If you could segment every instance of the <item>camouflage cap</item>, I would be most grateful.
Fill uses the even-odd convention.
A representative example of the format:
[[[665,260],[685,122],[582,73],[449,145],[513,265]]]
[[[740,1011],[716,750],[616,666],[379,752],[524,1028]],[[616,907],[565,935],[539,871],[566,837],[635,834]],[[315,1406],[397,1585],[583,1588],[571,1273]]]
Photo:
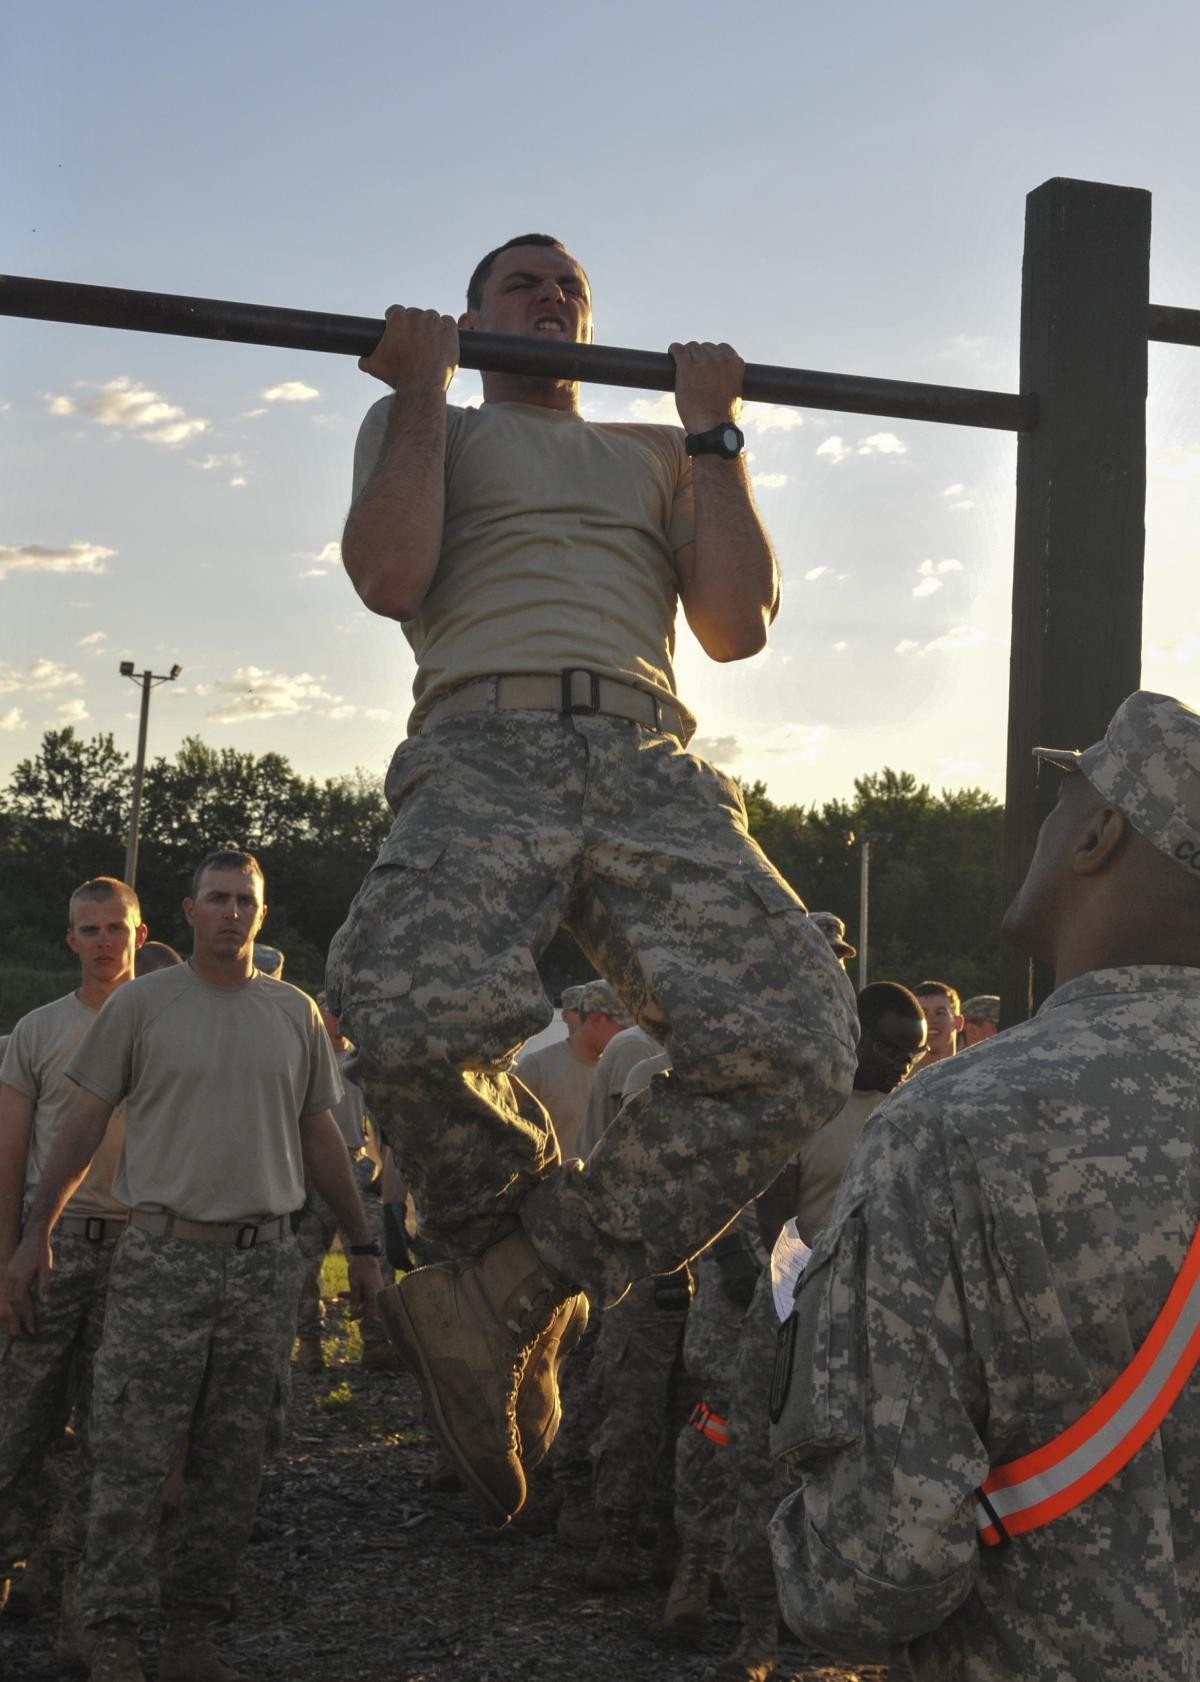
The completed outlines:
[[[814,911],[809,914],[811,923],[818,928],[835,954],[841,959],[853,958],[857,953],[857,949],[846,940],[846,932],[844,920],[830,911]]]
[[[255,941],[253,947],[253,959],[255,967],[262,974],[273,977],[282,976],[286,956],[278,948]]]
[[[1000,999],[998,995],[979,995],[962,1002],[960,1013],[966,1021],[975,1023],[986,1022],[999,1026]]]
[[[1200,875],[1200,715],[1173,697],[1138,690],[1124,700],[1108,725],[1104,739],[1083,751],[1035,748],[1035,756],[1068,771],[1078,771],[1125,814],[1135,829],[1149,842],[1190,871]]]
[[[580,1007],[580,1000],[588,984],[576,984],[563,989],[560,996],[560,1009],[578,1011]]]
[[[625,1026],[633,1025],[633,1018],[609,983],[603,980],[597,980],[583,986],[580,990],[580,1000],[576,1008],[583,1014],[598,1012],[607,1015]]]

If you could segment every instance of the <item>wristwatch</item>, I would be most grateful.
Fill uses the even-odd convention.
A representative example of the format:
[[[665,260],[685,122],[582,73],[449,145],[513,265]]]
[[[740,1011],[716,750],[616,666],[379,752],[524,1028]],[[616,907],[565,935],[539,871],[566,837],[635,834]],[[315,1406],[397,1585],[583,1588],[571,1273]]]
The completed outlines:
[[[699,434],[686,434],[685,446],[688,456],[708,454],[727,459],[734,459],[743,451],[745,440],[743,431],[731,422],[723,422],[710,430]]]
[[[356,1257],[370,1256],[379,1259],[382,1255],[381,1245],[376,1241],[372,1241],[366,1244],[352,1245],[346,1246],[346,1252],[349,1256]]]

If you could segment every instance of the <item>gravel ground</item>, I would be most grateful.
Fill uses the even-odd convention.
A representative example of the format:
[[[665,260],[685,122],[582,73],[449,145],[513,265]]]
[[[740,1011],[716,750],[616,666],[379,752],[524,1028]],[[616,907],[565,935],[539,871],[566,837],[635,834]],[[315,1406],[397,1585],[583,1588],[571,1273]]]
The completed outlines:
[[[649,1587],[609,1596],[590,1596],[581,1585],[585,1555],[562,1545],[555,1536],[486,1529],[467,1495],[432,1495],[424,1485],[431,1450],[414,1383],[407,1375],[366,1373],[356,1364],[357,1336],[333,1344],[334,1364],[314,1378],[295,1373],[289,1432],[283,1451],[267,1467],[255,1536],[244,1559],[238,1618],[220,1640],[227,1656],[251,1682],[558,1682],[697,1682],[736,1642],[738,1623],[728,1603],[718,1604],[702,1652],[663,1649],[654,1642],[664,1591]],[[7,1682],[50,1682],[63,1674],[53,1657],[54,1618],[49,1608],[28,1623],[0,1617],[0,1676]],[[888,1673],[872,1666],[847,1671],[788,1646],[778,1673],[781,1682],[888,1682]],[[148,1629],[143,1642],[147,1677],[155,1676],[156,1629]]]

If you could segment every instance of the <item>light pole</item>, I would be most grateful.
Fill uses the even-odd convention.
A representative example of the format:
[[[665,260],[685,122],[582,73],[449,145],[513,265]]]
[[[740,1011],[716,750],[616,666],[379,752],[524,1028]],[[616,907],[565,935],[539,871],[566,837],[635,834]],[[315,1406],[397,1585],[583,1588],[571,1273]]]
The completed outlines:
[[[140,673],[135,673],[133,661],[122,661],[119,668],[120,674],[139,684],[142,690],[140,712],[138,744],[132,796],[129,834],[125,865],[124,880],[131,888],[135,886],[138,852],[139,826],[147,737],[150,694],[152,688],[162,683],[175,680],[181,673],[182,667],[176,663],[166,675],[155,675],[148,669]]]
[[[858,949],[859,991],[867,985],[869,934],[869,900],[870,850],[872,841],[886,841],[892,839],[891,832],[863,831],[856,836],[860,849],[860,879]]]

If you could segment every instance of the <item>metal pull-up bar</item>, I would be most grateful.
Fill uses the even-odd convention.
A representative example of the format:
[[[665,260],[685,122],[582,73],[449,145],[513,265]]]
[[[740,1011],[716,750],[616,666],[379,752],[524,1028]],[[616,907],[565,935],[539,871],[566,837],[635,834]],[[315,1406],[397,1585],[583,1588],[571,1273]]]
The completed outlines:
[[[370,353],[383,333],[383,320],[14,276],[0,276],[0,314],[54,321],[360,356]],[[1037,398],[1006,393],[747,363],[742,391],[747,400],[1020,432],[1030,430],[1036,422]],[[661,391],[674,390],[675,366],[668,353],[469,332],[460,336],[460,365],[466,369],[567,379]]]

